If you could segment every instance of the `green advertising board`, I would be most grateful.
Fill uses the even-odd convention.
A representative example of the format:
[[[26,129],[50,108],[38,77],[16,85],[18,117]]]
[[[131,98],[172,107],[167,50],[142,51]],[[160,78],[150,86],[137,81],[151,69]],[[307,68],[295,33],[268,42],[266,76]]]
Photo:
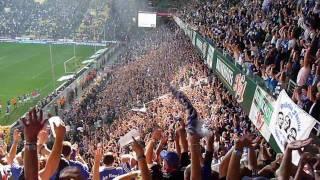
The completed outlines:
[[[215,66],[214,71],[220,78],[226,87],[227,87],[231,92],[233,88],[232,88],[236,71],[235,67],[233,66],[224,59],[225,57],[220,54],[221,53],[216,51],[217,55],[216,54]]]
[[[220,79],[223,83],[229,90],[234,97],[235,97],[237,101],[242,107],[246,113],[249,113],[251,107],[252,101],[257,84],[249,77],[244,74],[229,60],[224,56],[223,57],[222,53],[217,50],[215,50],[216,55],[213,55],[214,59],[211,61],[215,62],[215,66],[213,67],[213,71],[218,75]]]
[[[195,45],[197,49],[201,52],[203,58],[206,59],[208,44],[206,40],[200,35],[198,33],[194,33],[196,34]]]

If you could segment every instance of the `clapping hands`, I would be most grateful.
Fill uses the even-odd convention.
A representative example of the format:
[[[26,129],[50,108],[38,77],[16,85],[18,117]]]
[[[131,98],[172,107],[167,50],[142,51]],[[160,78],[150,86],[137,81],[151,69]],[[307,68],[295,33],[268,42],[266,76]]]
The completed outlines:
[[[311,144],[312,140],[310,137],[309,139],[303,140],[297,140],[292,142],[287,145],[287,148],[293,150],[298,150],[310,144]]]

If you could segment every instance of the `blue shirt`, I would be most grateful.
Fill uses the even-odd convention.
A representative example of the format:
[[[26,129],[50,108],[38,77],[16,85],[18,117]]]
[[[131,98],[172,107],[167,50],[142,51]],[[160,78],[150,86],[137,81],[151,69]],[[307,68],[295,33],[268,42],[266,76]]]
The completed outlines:
[[[15,163],[13,163],[10,168],[12,175],[13,180],[19,180],[19,178],[21,175],[23,171],[23,167]]]
[[[315,76],[311,74],[310,73],[307,79],[307,84],[308,86],[312,86],[314,81]]]
[[[115,168],[117,167],[100,167],[99,174],[100,172],[100,180],[111,180],[118,176],[125,174],[124,170],[122,169],[124,168],[119,167]]]
[[[80,163],[82,162],[77,161],[69,160],[69,163],[70,167],[76,167],[80,170],[81,174],[85,179],[89,179],[90,174],[89,173],[89,169],[87,165],[85,164]]]
[[[90,173],[89,175],[89,170],[87,165],[83,164],[80,162],[79,161],[67,160],[68,164],[69,163],[68,167],[75,167],[80,170],[81,174],[85,179],[89,179]],[[51,176],[50,180],[54,180],[58,178],[58,176],[57,178],[59,172],[56,171],[53,176]]]
[[[276,87],[278,83],[278,81],[277,80],[272,78],[268,78],[266,81],[266,84],[269,90],[272,90],[270,91],[274,92]]]

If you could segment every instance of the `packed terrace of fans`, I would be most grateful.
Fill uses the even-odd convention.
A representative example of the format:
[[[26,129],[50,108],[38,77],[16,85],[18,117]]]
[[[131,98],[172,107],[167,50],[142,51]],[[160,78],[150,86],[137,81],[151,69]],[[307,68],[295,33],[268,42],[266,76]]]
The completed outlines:
[[[86,92],[81,99],[73,104],[72,108],[58,113],[65,124],[55,128],[56,135],[53,146],[48,139],[48,130],[41,130],[43,126],[41,113],[31,112],[23,121],[25,126],[23,132],[15,131],[10,149],[5,144],[0,148],[1,162],[1,173],[4,177],[13,176],[15,180],[22,176],[28,179],[47,179],[51,178],[82,179],[112,179],[121,175],[134,178],[139,176],[143,179],[247,179],[252,178],[269,179],[273,178],[286,179],[292,177],[296,179],[319,179],[319,171],[320,165],[319,150],[312,152],[303,152],[303,147],[309,146],[320,147],[310,139],[294,141],[287,144],[284,153],[276,154],[251,123],[247,116],[241,109],[239,105],[216,78],[200,60],[200,57],[190,42],[175,25],[169,24],[132,38],[121,57],[119,64],[100,73],[94,83],[86,88]],[[121,147],[118,140],[132,129],[137,129],[140,133],[140,138],[132,143]],[[300,150],[302,154],[298,167],[291,164],[291,153],[295,150]],[[138,111],[131,111],[136,107],[144,107]],[[198,129],[199,124],[204,124],[206,128]],[[22,134],[26,143],[21,146]],[[70,131],[66,132],[65,126],[71,126]],[[215,6],[225,7],[222,3]],[[135,170],[141,170],[138,176]],[[302,91],[300,97],[306,92]],[[40,163],[38,170],[38,158]],[[233,11],[230,6],[228,10]]]
[[[86,0],[79,1],[75,0],[64,1],[60,0],[45,0],[41,2],[32,0],[2,0],[0,3],[0,37],[12,38],[19,37],[27,37],[39,39],[45,39],[49,38],[54,39],[74,39],[78,41],[88,41],[117,40],[121,40],[127,31],[135,11],[135,5],[136,7],[135,1],[131,1],[130,8],[124,8],[119,5],[124,4],[123,0],[118,1]]]
[[[286,89],[291,79],[297,87],[293,93],[293,98],[306,112],[310,112],[316,119],[320,120],[320,112],[311,112],[310,109],[315,100],[319,105],[320,91],[320,66],[319,31],[320,1],[316,0],[310,0],[306,1],[282,0],[277,1],[269,0],[259,1],[255,0],[231,1],[226,1],[216,0],[211,2],[207,1],[195,2],[180,11],[179,16],[185,21],[190,24],[202,34],[209,41],[232,57],[239,67],[247,70],[248,74],[260,76],[264,79],[271,93],[277,96],[282,89]]]

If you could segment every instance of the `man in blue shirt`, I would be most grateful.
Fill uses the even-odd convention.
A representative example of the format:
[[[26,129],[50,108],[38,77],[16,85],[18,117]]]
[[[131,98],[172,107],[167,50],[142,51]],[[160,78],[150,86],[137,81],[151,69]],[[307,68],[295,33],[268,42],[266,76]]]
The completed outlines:
[[[23,172],[23,167],[17,164],[18,163],[13,163],[10,168],[10,170],[12,177],[13,180],[18,180],[22,174]]]
[[[98,148],[95,153],[93,171],[93,180],[111,180],[118,176],[122,175],[126,173],[123,168],[119,167],[116,167],[112,164],[114,164],[115,159],[112,152],[109,152],[104,155],[103,150],[100,148]],[[104,166],[100,166],[101,161],[102,159],[103,165]]]
[[[100,176],[100,180],[110,180],[125,173],[124,169],[121,167],[115,167],[113,166],[114,160],[113,154],[110,152],[108,152],[105,156],[104,154],[103,162],[104,166],[100,167],[99,170]]]
[[[65,160],[68,164],[68,167],[73,167],[77,168],[80,172],[82,177],[85,179],[89,179],[90,174],[89,173],[89,169],[87,165],[82,159],[82,162],[81,162],[75,159],[73,159],[72,155],[73,151],[77,151],[73,149],[72,148],[71,143],[66,141],[64,142],[63,143],[62,154]],[[60,172],[56,172],[56,174],[50,179],[57,179],[57,177],[59,177]],[[80,160],[81,160],[80,156],[78,159],[80,158]],[[63,170],[62,168],[61,170]],[[61,165],[61,162],[60,163]]]

